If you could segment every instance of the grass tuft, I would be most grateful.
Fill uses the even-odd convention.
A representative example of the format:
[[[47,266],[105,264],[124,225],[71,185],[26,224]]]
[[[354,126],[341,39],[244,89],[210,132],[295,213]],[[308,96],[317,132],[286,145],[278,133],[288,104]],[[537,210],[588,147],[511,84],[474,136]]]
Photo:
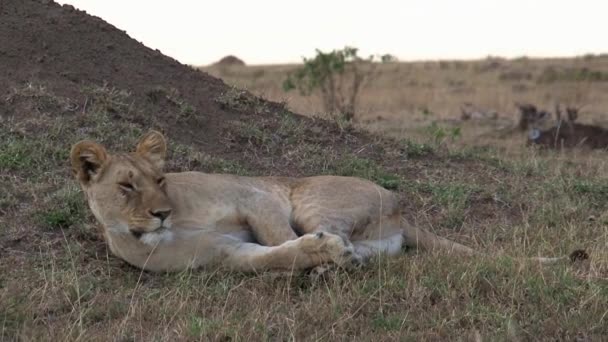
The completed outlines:
[[[352,176],[367,179],[372,181],[387,189],[398,189],[401,183],[401,180],[399,176],[385,171],[380,167],[374,161],[367,159],[355,157],[346,157],[337,161],[337,165],[335,167],[335,174],[343,176]]]
[[[69,186],[59,190],[58,192],[52,195],[47,199],[48,207],[44,209],[39,210],[36,215],[39,224],[47,229],[62,229],[69,228],[75,225],[84,223],[87,213],[88,208],[83,200],[82,193],[74,187]]]

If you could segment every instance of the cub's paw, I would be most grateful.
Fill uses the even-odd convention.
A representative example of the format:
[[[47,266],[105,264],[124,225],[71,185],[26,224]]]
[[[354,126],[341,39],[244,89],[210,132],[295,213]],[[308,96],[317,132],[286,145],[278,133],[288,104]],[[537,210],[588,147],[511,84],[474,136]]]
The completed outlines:
[[[313,254],[317,254],[321,256],[321,262],[332,262],[341,266],[351,266],[361,264],[361,257],[355,253],[354,247],[350,242],[335,234],[324,232],[318,232],[313,234],[308,234],[301,237],[302,241],[302,246],[305,252]]]

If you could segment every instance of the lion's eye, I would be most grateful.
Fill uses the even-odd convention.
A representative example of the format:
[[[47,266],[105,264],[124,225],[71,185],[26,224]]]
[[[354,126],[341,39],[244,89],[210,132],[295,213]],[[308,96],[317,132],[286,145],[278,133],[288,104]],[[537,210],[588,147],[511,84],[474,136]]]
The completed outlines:
[[[164,185],[165,181],[165,179],[166,178],[162,177],[158,179],[157,180],[157,184],[160,186]]]
[[[131,183],[124,182],[120,182],[122,183],[118,183],[118,184],[122,190],[124,190],[126,192],[130,192],[136,189],[134,187]]]

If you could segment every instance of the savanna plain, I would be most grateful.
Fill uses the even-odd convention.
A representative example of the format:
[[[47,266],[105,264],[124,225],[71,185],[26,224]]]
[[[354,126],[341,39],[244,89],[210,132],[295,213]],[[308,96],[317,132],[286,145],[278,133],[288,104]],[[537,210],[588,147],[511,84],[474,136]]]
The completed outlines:
[[[11,9],[27,5],[29,21],[49,12],[59,13],[57,35],[69,36],[71,28],[85,23],[102,38],[82,40],[83,30],[68,41],[82,51],[99,48],[87,41],[113,41],[102,45],[132,64],[103,64],[113,58],[100,54],[97,64],[73,60],[65,74],[45,72],[53,67],[53,51],[46,52],[47,62],[20,60],[30,71],[0,75],[2,80],[13,79],[0,98],[0,340],[182,340],[225,341],[259,340],[388,341],[600,341],[608,339],[608,176],[605,149],[541,149],[526,145],[528,132],[517,129],[518,103],[531,103],[551,111],[556,103],[580,107],[578,121],[602,126],[608,114],[608,56],[590,55],[566,59],[490,58],[474,61],[391,62],[379,64],[361,91],[354,120],[347,121],[325,112],[318,94],[307,96],[282,90],[282,82],[298,65],[256,66],[217,65],[200,67],[184,66],[131,40],[124,33],[66,7],[8,1],[6,12],[18,19],[22,12]],[[351,270],[334,269],[318,278],[304,272],[274,272],[243,274],[222,269],[193,270],[164,274],[142,272],[111,255],[68,165],[69,146],[82,139],[95,139],[117,152],[132,149],[139,136],[151,128],[162,130],[170,140],[168,171],[194,170],[249,175],[298,176],[332,174],[365,177],[398,193],[408,221],[492,256],[462,257],[407,249],[396,258],[377,257],[367,266]],[[586,260],[542,266],[518,257],[565,255],[582,248],[590,255]],[[468,103],[496,115],[462,120],[461,107]],[[0,23],[0,33],[18,31],[21,20]],[[46,31],[42,36],[52,41],[55,33]]]

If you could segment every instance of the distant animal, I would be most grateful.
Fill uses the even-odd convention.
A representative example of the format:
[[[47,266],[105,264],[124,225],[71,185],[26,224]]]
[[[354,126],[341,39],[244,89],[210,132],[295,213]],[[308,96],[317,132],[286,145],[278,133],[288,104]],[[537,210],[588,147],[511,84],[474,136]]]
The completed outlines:
[[[520,116],[518,124],[520,131],[524,132],[529,130],[532,128],[540,129],[541,127],[545,126],[551,122],[552,116],[550,112],[543,110],[539,110],[535,105],[531,104],[520,104],[516,104],[520,112]]]
[[[465,121],[468,120],[496,120],[498,117],[498,112],[494,110],[484,110],[477,107],[471,103],[467,102],[461,106],[461,120]]]
[[[197,172],[166,173],[162,171],[167,151],[166,140],[161,133],[152,130],[141,138],[134,152],[111,154],[101,145],[92,141],[80,141],[72,147],[70,155],[72,171],[82,188],[92,212],[102,226],[105,239],[112,253],[139,268],[154,271],[177,271],[191,268],[218,265],[242,271],[285,270],[299,270],[321,266],[327,263],[347,266],[360,264],[379,254],[395,255],[401,251],[402,245],[451,251],[461,254],[477,254],[472,249],[406,223],[401,214],[398,196],[367,180],[351,177],[323,176],[300,178],[268,177],[242,177],[225,174],[209,174]],[[583,252],[566,257],[546,258],[530,258],[543,263],[552,263],[578,256]]]
[[[557,120],[552,128],[544,129],[540,127],[532,126],[528,136],[528,144],[533,145],[537,145],[546,148],[562,148],[585,147],[593,149],[603,149],[608,147],[608,130],[598,126],[585,124],[575,123],[579,115],[579,108],[567,106],[565,108],[565,117],[558,103],[555,110]]]

